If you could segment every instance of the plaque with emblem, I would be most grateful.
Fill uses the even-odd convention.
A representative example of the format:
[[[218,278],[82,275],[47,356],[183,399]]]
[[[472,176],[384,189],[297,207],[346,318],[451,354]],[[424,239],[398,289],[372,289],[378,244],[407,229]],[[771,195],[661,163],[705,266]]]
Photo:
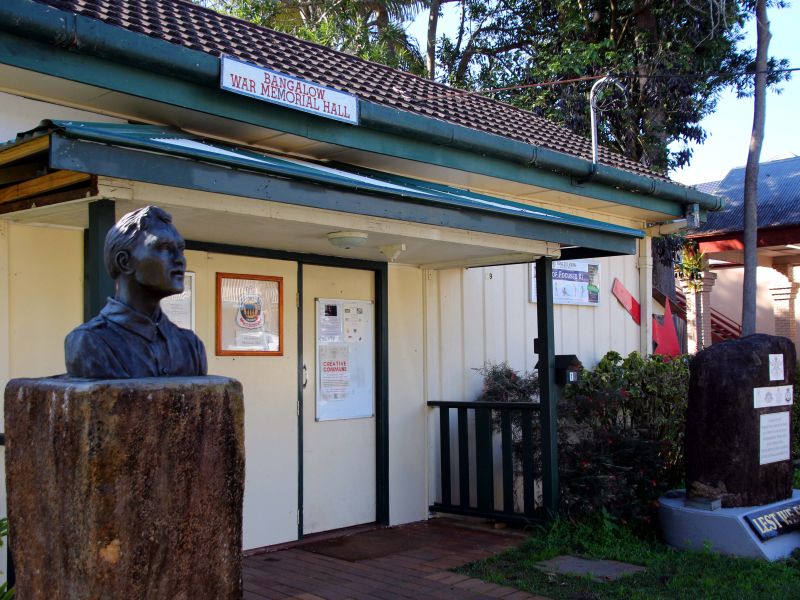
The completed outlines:
[[[279,356],[283,354],[282,339],[283,277],[222,273],[217,273],[216,355],[270,355]]]

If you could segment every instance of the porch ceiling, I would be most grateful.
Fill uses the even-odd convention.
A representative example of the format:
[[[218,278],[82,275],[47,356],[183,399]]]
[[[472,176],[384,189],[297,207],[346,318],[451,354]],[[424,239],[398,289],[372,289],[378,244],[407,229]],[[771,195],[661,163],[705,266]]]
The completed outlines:
[[[115,199],[117,218],[130,211],[150,203],[157,204],[171,213],[178,229],[186,239],[222,245],[238,246],[384,262],[388,259],[381,251],[382,246],[405,244],[405,248],[394,262],[431,268],[529,262],[540,256],[560,257],[558,244],[461,231],[449,228],[434,228],[387,219],[378,219],[244,198],[233,198],[219,194],[200,192],[130,181],[101,178],[99,182],[99,196],[7,214],[3,216],[18,223],[84,229],[88,227],[88,203],[100,198]],[[369,235],[364,246],[348,249],[336,248],[327,241],[327,233],[344,229],[362,231]]]

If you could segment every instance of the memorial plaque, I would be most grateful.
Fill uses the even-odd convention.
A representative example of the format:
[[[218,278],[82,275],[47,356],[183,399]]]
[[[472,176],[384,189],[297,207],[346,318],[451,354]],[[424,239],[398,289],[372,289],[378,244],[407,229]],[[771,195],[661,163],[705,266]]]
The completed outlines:
[[[770,381],[778,381],[784,379],[784,369],[783,354],[770,354],[769,359],[770,377]]]
[[[774,538],[780,535],[786,534],[800,529],[800,502],[793,502],[746,514],[745,519],[756,534],[763,541]]]
[[[783,461],[790,459],[790,411],[765,414],[760,415],[760,464],[763,465]]]
[[[754,408],[758,409],[763,408],[792,406],[793,402],[793,385],[787,385],[785,386],[778,386],[754,388]]]

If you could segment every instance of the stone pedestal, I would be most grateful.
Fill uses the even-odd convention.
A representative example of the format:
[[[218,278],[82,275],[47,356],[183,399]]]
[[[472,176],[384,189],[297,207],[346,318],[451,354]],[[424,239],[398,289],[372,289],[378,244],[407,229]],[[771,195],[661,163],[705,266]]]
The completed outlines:
[[[241,384],[221,376],[122,380],[83,380],[63,378],[11,380],[5,392],[6,469],[10,538],[14,556],[18,600],[100,600],[130,598],[155,598],[168,600],[235,599],[242,598],[241,567],[242,509],[244,474],[243,407]]]
[[[687,493],[690,499],[720,500],[723,508],[762,505],[790,498],[792,494],[792,464],[789,454],[792,404],[790,387],[794,381],[796,358],[794,345],[788,338],[757,334],[740,339],[718,343],[700,352],[693,358],[690,368],[689,400],[686,418],[685,446]],[[770,372],[770,355],[781,355],[782,368]]]

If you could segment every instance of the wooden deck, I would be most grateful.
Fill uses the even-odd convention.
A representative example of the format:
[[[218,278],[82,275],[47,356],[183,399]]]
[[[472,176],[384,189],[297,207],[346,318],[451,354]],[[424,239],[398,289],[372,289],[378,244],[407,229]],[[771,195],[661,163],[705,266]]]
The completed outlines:
[[[461,599],[468,600],[499,598],[509,600],[542,599],[509,587],[503,587],[453,573],[449,570],[518,545],[526,537],[517,531],[499,530],[451,519],[441,518],[400,527],[360,532],[333,539],[304,541],[289,548],[247,556],[244,560],[244,600],[284,599],[319,600]]]

